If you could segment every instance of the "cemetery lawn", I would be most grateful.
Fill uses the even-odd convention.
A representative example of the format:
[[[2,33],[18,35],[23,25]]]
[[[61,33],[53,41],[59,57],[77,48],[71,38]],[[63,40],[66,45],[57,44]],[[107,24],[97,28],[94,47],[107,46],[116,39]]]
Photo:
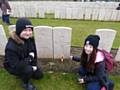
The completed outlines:
[[[85,37],[89,34],[94,34],[97,28],[98,29],[104,28],[113,29],[117,31],[117,34],[113,44],[113,47],[111,48],[118,48],[120,44],[120,22],[110,22],[96,21],[92,21],[76,20],[69,20],[57,19],[48,18],[44,19],[31,19],[32,22],[34,26],[43,25],[56,27],[54,26],[60,26],[71,27],[72,29],[72,46],[75,46],[82,47],[82,46],[84,42]],[[4,26],[5,30],[7,36],[9,36],[8,34],[7,25],[3,24],[1,18],[0,19],[0,24],[1,22]],[[14,25],[16,21],[16,19],[11,18],[11,21]]]
[[[53,26],[62,26],[71,27],[73,29],[72,34],[72,46],[75,46],[82,47],[85,38],[88,34],[92,34],[95,33],[95,30],[101,28],[108,28],[113,29],[117,31],[117,33],[113,46],[113,48],[118,48],[120,44],[120,23],[118,22],[108,22],[92,21],[74,20],[66,20],[54,19],[48,18],[46,19],[31,19],[34,26],[42,25]],[[61,72],[52,73],[52,74],[45,72],[44,74],[44,78],[41,80],[35,81],[37,80],[32,80],[34,84],[35,84],[38,89],[39,90],[83,90],[83,87],[77,83],[76,78],[77,80],[77,75],[74,73],[69,73],[65,74]],[[21,81],[15,77],[9,74],[3,69],[0,68],[0,90],[23,90],[20,85],[21,85]],[[111,79],[114,80],[115,84],[115,90],[119,90],[120,88],[119,81],[120,83],[120,76],[116,76],[118,75],[114,76],[110,76]],[[0,19],[0,24],[4,25],[5,32],[7,37],[9,37],[8,28],[8,26],[2,23],[1,17]],[[10,18],[12,23],[15,24],[16,20],[17,19]]]
[[[57,73],[58,72],[54,73],[46,73],[48,72],[44,73],[44,78],[40,80],[32,80],[32,81],[34,84],[38,89],[39,90],[84,90],[82,85],[78,84],[76,78],[77,80],[77,75],[74,73],[59,73],[61,72]],[[14,76],[8,74],[4,69],[0,69],[0,90],[24,90],[21,87],[21,82],[18,78],[17,80]],[[111,76],[110,78],[115,81],[115,90],[119,90],[120,88],[119,82],[120,80],[120,76]]]

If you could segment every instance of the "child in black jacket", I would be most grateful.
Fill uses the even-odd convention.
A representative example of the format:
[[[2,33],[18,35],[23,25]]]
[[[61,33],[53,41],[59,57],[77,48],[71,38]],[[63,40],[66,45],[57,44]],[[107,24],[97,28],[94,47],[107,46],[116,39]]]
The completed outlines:
[[[5,50],[5,57],[4,66],[5,68],[9,73],[18,77],[23,81],[23,88],[25,88],[25,90],[36,90],[35,86],[31,83],[30,84],[30,80],[31,78],[38,79],[39,79],[43,77],[43,74],[39,67],[38,68],[37,61],[37,53],[35,43],[33,37],[32,38],[33,28],[32,23],[26,18],[21,18],[17,20],[16,25],[16,31],[12,33],[9,39],[8,40]]]

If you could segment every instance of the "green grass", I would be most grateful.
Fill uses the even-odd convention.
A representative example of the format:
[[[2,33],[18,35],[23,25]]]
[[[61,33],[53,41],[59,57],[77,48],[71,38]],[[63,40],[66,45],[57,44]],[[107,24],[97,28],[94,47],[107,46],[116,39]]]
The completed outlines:
[[[82,47],[84,42],[85,37],[89,34],[94,34],[96,30],[96,29],[103,28],[108,28],[113,29],[117,31],[117,34],[113,44],[113,48],[118,48],[120,44],[120,23],[118,22],[109,22],[95,21],[91,21],[75,20],[70,20],[54,19],[49,18],[45,19],[31,19],[34,26],[42,25],[53,26],[53,27],[56,26],[62,26],[71,27],[72,29],[72,46],[77,46]],[[8,26],[4,25],[7,36],[8,36],[8,32],[7,27]],[[16,21],[17,20],[12,18],[11,21],[14,25]],[[1,20],[0,18],[0,23],[2,23],[3,24]]]
[[[91,34],[95,33],[95,30],[101,28],[108,28],[113,29],[117,31],[117,33],[113,46],[113,48],[118,48],[120,44],[120,23],[118,22],[108,22],[92,21],[74,20],[68,20],[54,19],[49,18],[45,19],[31,19],[34,26],[42,25],[53,26],[62,26],[71,27],[73,29],[72,34],[72,46],[78,46],[82,47],[84,40],[87,35],[93,33]],[[76,79],[77,77],[77,75],[73,73],[69,73],[65,75],[59,72],[60,73],[52,73],[54,74],[45,73],[45,75],[43,79],[38,81],[34,80],[32,80],[38,89],[39,90],[83,90],[83,87],[77,83]],[[4,69],[0,69],[0,90],[23,90],[20,85],[21,85],[21,81],[13,76],[8,74]],[[120,76],[111,76],[110,78],[115,81],[115,90],[119,90],[120,88],[119,82],[120,80]],[[3,24],[1,18],[0,19],[0,24],[2,24],[4,25],[5,31],[7,37],[9,36],[8,29],[7,30],[8,26],[4,24]],[[16,19],[11,18],[11,21],[14,25],[16,21]]]
[[[44,78],[40,80],[32,80],[32,81],[34,84],[38,89],[39,90],[84,90],[82,85],[78,84],[77,81],[77,75],[73,73],[65,73],[67,74],[62,73],[58,72],[60,73],[55,72],[57,73],[46,73],[48,72],[44,73]],[[18,79],[17,79],[13,76],[7,73],[4,69],[0,69],[0,90],[23,90],[21,86],[22,82]],[[119,90],[120,88],[119,82],[120,80],[120,76],[111,76],[110,78],[115,81],[115,89],[113,90]]]

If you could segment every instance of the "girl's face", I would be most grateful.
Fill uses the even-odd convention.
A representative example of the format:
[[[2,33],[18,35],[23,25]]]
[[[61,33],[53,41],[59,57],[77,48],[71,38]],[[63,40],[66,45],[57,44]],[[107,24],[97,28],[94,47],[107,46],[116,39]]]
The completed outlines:
[[[33,32],[31,28],[27,28],[25,29],[20,33],[20,37],[24,39],[30,39],[28,38],[32,37],[32,32]]]
[[[85,53],[89,55],[91,54],[93,50],[93,46],[89,44],[86,44],[84,47]]]

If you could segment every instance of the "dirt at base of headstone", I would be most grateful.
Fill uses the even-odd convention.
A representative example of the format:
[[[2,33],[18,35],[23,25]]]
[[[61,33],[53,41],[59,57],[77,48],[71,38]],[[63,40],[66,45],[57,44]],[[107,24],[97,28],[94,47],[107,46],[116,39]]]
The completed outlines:
[[[74,73],[78,72],[80,64],[80,63],[72,61],[73,60],[69,60],[67,59],[62,62],[61,61],[60,59],[55,60],[51,59],[38,59],[38,64],[41,68],[42,70],[46,72],[47,71],[62,72],[76,72]],[[81,51],[82,53],[82,48],[76,47],[72,47],[71,50],[71,55],[80,55]],[[116,63],[118,64],[117,68],[115,68],[113,72],[110,74],[116,75],[120,75],[120,62]],[[3,64],[4,56],[0,56],[0,67],[3,68]],[[112,49],[111,52],[115,57],[117,50],[117,49]]]

